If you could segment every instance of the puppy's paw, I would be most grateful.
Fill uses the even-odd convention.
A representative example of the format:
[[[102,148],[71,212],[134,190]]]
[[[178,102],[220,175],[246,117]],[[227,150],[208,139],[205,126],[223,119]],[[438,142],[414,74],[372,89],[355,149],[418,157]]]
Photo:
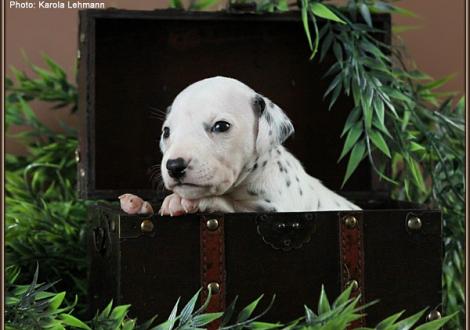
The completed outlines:
[[[189,213],[194,213],[198,211],[198,204],[197,200],[190,200],[182,198],[178,194],[173,193],[165,198],[160,209],[159,214],[162,215],[178,216],[183,215]]]

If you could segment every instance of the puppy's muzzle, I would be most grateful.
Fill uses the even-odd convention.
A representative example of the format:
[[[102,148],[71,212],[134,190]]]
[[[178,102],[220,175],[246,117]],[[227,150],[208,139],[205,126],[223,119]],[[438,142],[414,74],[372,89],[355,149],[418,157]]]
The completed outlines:
[[[186,169],[188,164],[187,163],[182,157],[174,159],[169,159],[166,163],[166,167],[168,171],[169,176],[175,179],[179,179],[183,177],[185,175]]]

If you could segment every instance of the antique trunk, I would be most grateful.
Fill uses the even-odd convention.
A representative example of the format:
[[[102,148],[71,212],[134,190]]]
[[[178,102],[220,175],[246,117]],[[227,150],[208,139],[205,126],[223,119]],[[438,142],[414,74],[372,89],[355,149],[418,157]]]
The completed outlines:
[[[319,178],[330,188],[339,191],[346,164],[336,162],[343,143],[339,137],[352,104],[348,98],[340,97],[334,109],[329,112],[322,96],[330,81],[321,77],[335,60],[328,54],[322,63],[308,61],[310,54],[298,13],[272,14],[182,12],[173,10],[146,12],[116,10],[92,11],[80,12],[79,84],[81,123],[79,158],[79,187],[82,198],[109,201],[95,205],[89,209],[90,309],[103,308],[110,299],[119,304],[132,304],[131,314],[142,320],[157,314],[168,315],[178,296],[187,301],[201,286],[205,295],[209,286],[215,291],[208,310],[221,310],[238,295],[240,307],[264,293],[267,305],[270,296],[276,294],[276,302],[265,319],[272,321],[288,321],[302,315],[304,304],[314,307],[322,284],[331,298],[336,297],[349,283],[354,286],[354,295],[361,294],[363,304],[378,299],[380,303],[368,308],[366,317],[358,323],[372,326],[387,315],[406,309],[409,314],[427,307],[439,310],[441,303],[441,272],[442,250],[441,213],[418,205],[390,200],[366,161],[361,164],[341,193],[358,203],[364,210],[359,212],[338,212],[199,214],[175,218],[152,215],[127,215],[108,202],[125,192],[137,194],[152,202],[156,210],[164,195],[163,191],[153,189],[149,179],[152,167],[160,161],[158,142],[161,130],[161,120],[149,117],[152,109],[165,109],[182,89],[191,83],[206,77],[221,75],[239,79],[279,104],[293,121],[297,133],[286,145],[302,162],[309,173]],[[384,42],[390,42],[390,16],[377,16],[374,23],[388,33],[382,35]]]

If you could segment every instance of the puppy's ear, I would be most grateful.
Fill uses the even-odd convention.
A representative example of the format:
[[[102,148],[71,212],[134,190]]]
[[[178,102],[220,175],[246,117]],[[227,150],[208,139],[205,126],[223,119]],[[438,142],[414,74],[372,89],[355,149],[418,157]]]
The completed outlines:
[[[294,133],[294,128],[292,123],[285,113],[278,106],[268,99],[260,95],[256,95],[253,99],[252,103],[254,112],[258,119],[258,128],[256,140],[256,148],[258,153],[263,153],[274,147],[272,146],[280,145],[290,136]]]

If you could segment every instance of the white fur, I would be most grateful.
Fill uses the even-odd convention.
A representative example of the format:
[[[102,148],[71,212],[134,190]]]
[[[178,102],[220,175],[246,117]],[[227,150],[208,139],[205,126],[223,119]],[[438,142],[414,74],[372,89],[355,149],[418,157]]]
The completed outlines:
[[[161,169],[165,187],[174,192],[164,200],[160,213],[174,215],[197,212],[274,212],[344,210],[358,210],[357,206],[325,187],[319,180],[308,175],[298,160],[281,145],[287,137],[293,133],[293,127],[291,122],[279,107],[244,84],[234,79],[223,77],[213,77],[194,83],[181,92],[174,101],[163,126],[170,128],[170,137],[161,139],[160,144],[163,155]],[[189,162],[183,178],[176,180],[170,177],[166,168],[167,159],[181,158]],[[215,123],[222,120],[231,124],[230,129],[225,132],[216,133],[209,130]],[[255,101],[261,97],[265,104],[265,110],[261,113]]]

